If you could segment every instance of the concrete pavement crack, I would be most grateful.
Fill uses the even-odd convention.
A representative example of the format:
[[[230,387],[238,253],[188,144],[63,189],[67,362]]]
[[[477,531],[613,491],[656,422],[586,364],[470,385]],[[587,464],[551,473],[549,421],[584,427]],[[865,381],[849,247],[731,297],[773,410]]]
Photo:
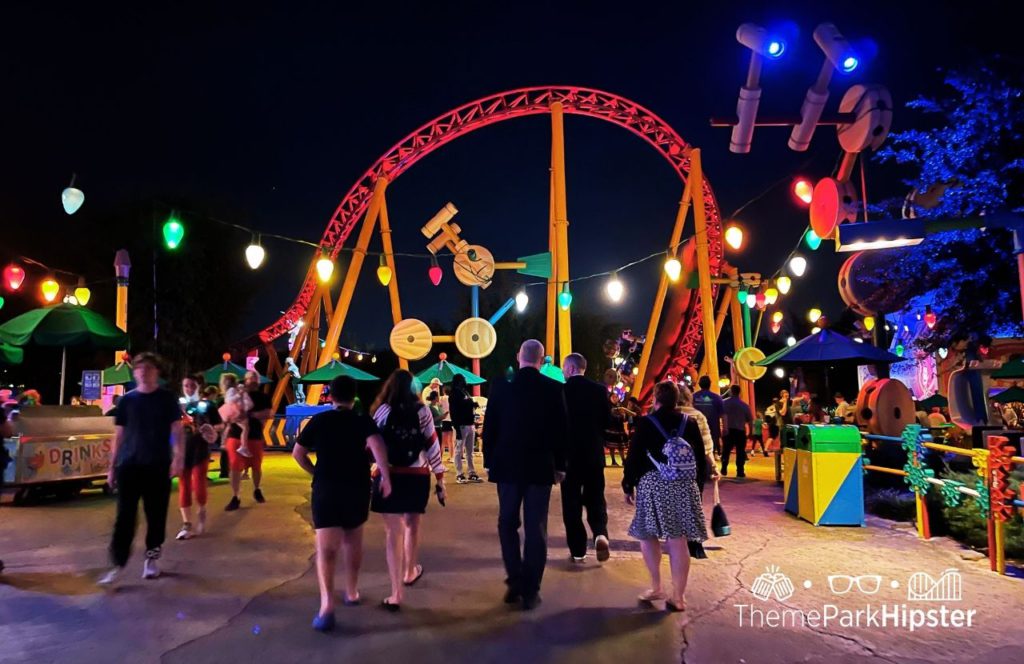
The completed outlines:
[[[316,557],[314,552],[310,557],[307,565],[300,574],[288,578],[253,596],[235,613],[207,632],[179,644],[161,654],[160,660],[164,661],[167,656],[200,640],[206,638],[227,627],[236,619],[243,615],[254,602],[290,583],[297,581],[314,569]],[[302,516],[300,509],[302,505],[295,506],[293,511]]]

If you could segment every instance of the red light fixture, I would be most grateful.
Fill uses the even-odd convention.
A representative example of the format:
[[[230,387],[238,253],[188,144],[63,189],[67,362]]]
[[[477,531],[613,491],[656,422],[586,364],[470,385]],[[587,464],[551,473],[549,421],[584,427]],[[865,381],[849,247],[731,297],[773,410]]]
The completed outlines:
[[[771,324],[771,329],[773,333],[774,334],[778,334],[781,329],[781,321],[777,322],[773,321]]]
[[[798,178],[793,182],[792,191],[796,199],[803,205],[810,205],[812,201],[814,188],[812,183],[805,178]]]
[[[933,329],[937,322],[937,318],[936,314],[932,311],[930,306],[926,306],[926,310],[924,316],[924,320],[929,330]]]
[[[4,268],[3,275],[4,285],[11,291],[16,291],[20,289],[25,279],[25,273],[24,269],[15,263],[11,263]]]
[[[760,290],[755,297],[755,304],[757,308],[763,310],[767,305],[767,298],[764,292]]]
[[[438,286],[442,280],[443,272],[438,263],[436,256],[432,255],[431,258],[431,265],[428,271],[428,275],[431,282],[434,286]]]

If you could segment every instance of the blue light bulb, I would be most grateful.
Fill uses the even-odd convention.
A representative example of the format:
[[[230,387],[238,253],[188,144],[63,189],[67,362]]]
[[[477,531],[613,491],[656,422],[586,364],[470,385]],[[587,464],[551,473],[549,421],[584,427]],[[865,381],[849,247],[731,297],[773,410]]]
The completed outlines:
[[[781,56],[785,49],[785,43],[780,40],[773,40],[768,43],[767,52],[770,57],[777,58]]]
[[[859,61],[856,57],[851,55],[844,58],[842,62],[842,68],[845,73],[849,73],[855,70],[859,66]]]

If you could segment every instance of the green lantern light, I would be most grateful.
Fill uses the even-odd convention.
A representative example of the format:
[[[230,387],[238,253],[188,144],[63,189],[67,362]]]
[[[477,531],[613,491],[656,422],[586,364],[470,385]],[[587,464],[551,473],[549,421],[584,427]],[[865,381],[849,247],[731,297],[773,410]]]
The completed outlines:
[[[180,245],[183,239],[185,233],[185,229],[181,222],[176,217],[172,216],[164,223],[162,231],[165,243],[168,249],[173,250],[177,249]]]
[[[808,229],[804,237],[805,243],[809,249],[813,251],[818,249],[822,242],[822,238],[815,233],[813,229]]]
[[[558,303],[561,309],[564,311],[569,309],[573,299],[572,293],[570,292],[568,284],[565,284],[562,291],[558,296]]]
[[[0,296],[0,309],[2,309],[5,303],[5,301],[4,297]]]
[[[748,295],[748,291],[745,289],[741,289],[737,291],[737,299],[741,304],[745,304],[747,300]]]
[[[902,357],[904,356],[905,348],[902,343],[899,343],[895,348],[895,352],[897,356]]]

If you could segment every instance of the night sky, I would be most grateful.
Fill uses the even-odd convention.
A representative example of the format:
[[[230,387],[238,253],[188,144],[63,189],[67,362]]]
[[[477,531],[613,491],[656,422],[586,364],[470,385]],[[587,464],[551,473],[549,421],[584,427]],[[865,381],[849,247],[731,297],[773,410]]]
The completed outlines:
[[[807,215],[793,204],[785,186],[766,188],[799,172],[814,178],[829,175],[840,153],[833,129],[819,129],[809,153],[797,154],[786,148],[787,129],[760,129],[749,156],[728,153],[729,130],[709,128],[709,116],[733,114],[749,55],[733,38],[739,23],[794,21],[801,31],[784,59],[765,66],[761,113],[795,113],[822,62],[810,33],[819,22],[831,19],[854,44],[875,52],[853,76],[833,79],[830,110],[852,82],[887,84],[898,107],[939,80],[936,67],[960,65],[994,52],[1019,57],[1020,41],[1006,3],[793,2],[621,4],[614,10],[599,10],[594,3],[472,3],[454,7],[432,2],[401,9],[394,3],[369,3],[361,9],[279,7],[195,8],[142,3],[117,14],[80,3],[62,9],[34,6],[3,9],[0,65],[3,69],[3,176],[0,180],[0,260],[20,252],[46,261],[49,245],[84,228],[102,228],[103,214],[129,202],[154,198],[185,198],[215,215],[258,229],[317,241],[336,205],[358,176],[393,144],[426,121],[472,99],[519,87],[556,84],[594,87],[626,96],[662,116],[690,143],[703,148],[705,167],[725,216],[764,192],[738,216],[748,230],[749,247],[733,260],[744,270],[774,271],[798,239]],[[549,119],[536,117],[504,122],[464,137],[415,165],[387,190],[397,251],[425,252],[419,227],[447,201],[455,202],[465,237],[505,260],[546,249],[548,209]],[[596,119],[566,117],[570,268],[574,276],[604,271],[664,248],[683,186],[662,158],[632,134]],[[269,262],[251,281],[258,295],[244,320],[230,322],[242,338],[270,323],[294,299],[308,264],[310,249],[265,239]],[[576,303],[638,328],[645,326],[661,263],[651,262],[623,273],[629,302],[614,311],[603,299],[600,279],[575,287]],[[398,262],[406,317],[458,319],[459,286],[449,272],[441,289],[429,286],[424,259]],[[372,262],[365,271],[344,337],[350,344],[381,342],[391,326],[385,291],[375,283]],[[794,308],[819,304],[829,314],[843,309],[834,284],[839,261],[825,244],[793,291]],[[902,193],[896,173],[869,164],[868,187],[871,195]],[[74,171],[87,200],[73,218],[63,214],[58,196]],[[247,235],[240,232],[224,256],[242,268]],[[894,129],[905,127],[912,117],[899,108]],[[111,259],[119,240],[110,237]]]

